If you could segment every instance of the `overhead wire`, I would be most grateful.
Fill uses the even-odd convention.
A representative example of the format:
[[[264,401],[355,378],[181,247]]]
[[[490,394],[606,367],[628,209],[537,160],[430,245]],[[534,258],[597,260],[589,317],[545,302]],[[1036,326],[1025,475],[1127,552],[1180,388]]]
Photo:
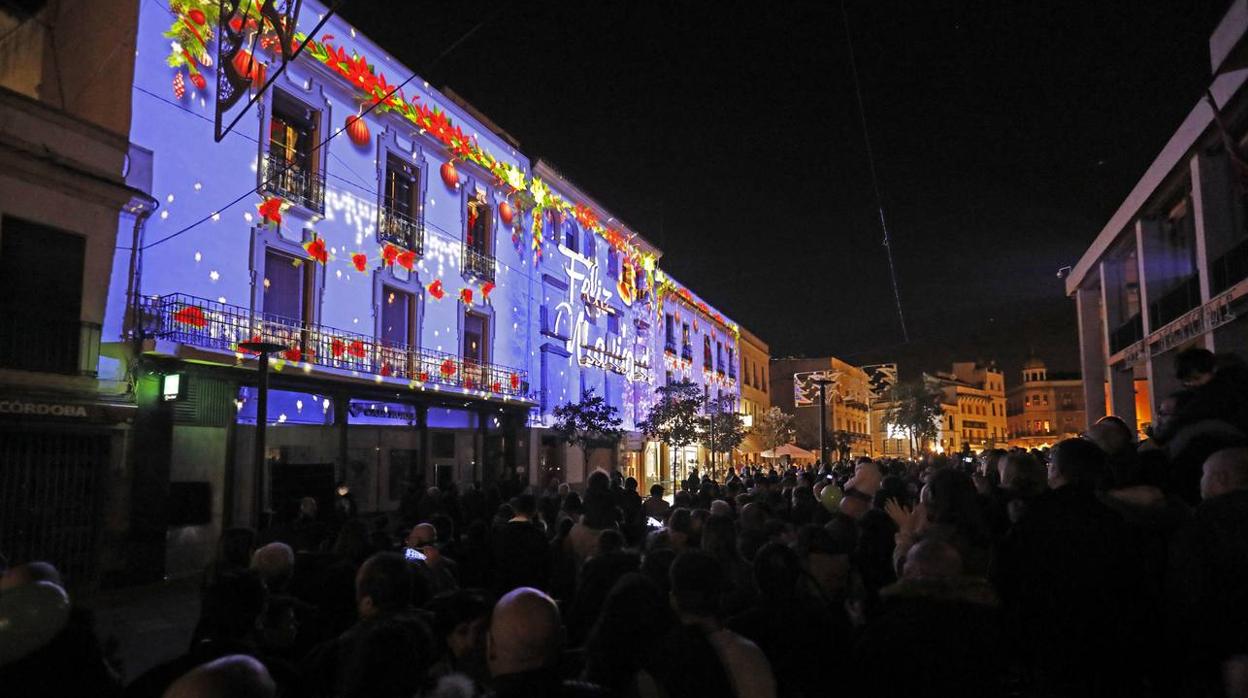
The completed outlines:
[[[882,244],[885,249],[898,318],[901,327],[904,343],[910,342],[904,315],[893,254],[890,234],[888,229],[869,130],[849,20],[845,0],[841,0],[840,5],[843,18],[851,68],[866,151],[867,158],[883,239]]]

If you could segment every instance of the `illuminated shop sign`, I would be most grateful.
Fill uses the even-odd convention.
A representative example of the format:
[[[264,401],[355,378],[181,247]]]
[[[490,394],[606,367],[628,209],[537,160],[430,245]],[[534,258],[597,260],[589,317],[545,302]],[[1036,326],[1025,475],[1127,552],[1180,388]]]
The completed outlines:
[[[398,424],[415,425],[417,420],[416,408],[412,405],[398,403],[361,400],[350,400],[348,407],[348,424]]]
[[[643,342],[640,346],[628,333],[629,323],[617,322],[618,332],[613,335],[597,325],[599,319],[617,315],[618,311],[609,304],[614,294],[603,286],[599,266],[594,260],[561,245],[557,248],[567,259],[564,269],[568,280],[567,298],[556,306],[555,332],[566,337],[565,349],[575,356],[579,366],[598,368],[625,376],[631,381],[650,380],[649,347]],[[565,335],[560,329],[570,329]]]

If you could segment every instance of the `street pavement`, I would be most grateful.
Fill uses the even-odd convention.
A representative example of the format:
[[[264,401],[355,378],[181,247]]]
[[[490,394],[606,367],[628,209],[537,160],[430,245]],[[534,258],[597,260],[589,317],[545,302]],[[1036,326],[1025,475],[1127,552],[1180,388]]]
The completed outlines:
[[[184,653],[189,647],[190,638],[199,614],[199,577],[193,577],[136,587],[99,591],[81,600],[81,604],[95,614],[97,633],[106,646],[116,638],[115,656],[121,660],[124,678],[127,683],[155,665]]]

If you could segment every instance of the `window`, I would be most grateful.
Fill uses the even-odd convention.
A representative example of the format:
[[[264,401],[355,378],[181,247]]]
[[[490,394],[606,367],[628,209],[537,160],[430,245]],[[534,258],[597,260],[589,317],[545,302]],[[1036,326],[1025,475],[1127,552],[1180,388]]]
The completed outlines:
[[[725,368],[723,346],[722,342],[716,340],[715,353],[715,366],[718,373],[722,375],[725,373]]]
[[[310,305],[308,297],[311,284],[307,274],[314,268],[291,256],[272,250],[266,250],[263,284],[263,312],[267,315],[297,322],[306,320],[305,311]]]
[[[485,317],[472,313],[467,313],[464,317],[464,329],[462,358],[466,364],[482,364],[485,360],[485,345],[487,338],[487,321]]]
[[[763,370],[763,380],[762,389],[765,394],[769,393],[769,382],[767,374],[767,370],[765,367]]]
[[[578,238],[578,230],[575,221],[569,217],[565,217],[562,222],[563,234],[563,243],[565,247],[574,252],[579,251]]]
[[[729,377],[735,379],[737,376],[737,368],[735,360],[735,352],[732,346],[727,348],[727,368]]]
[[[96,366],[90,359],[99,345],[83,332],[81,313],[83,277],[86,242],[84,238],[30,221],[4,216],[0,243],[0,367],[71,375],[83,371],[94,373]]]
[[[587,229],[583,231],[584,239],[584,243],[583,254],[592,261],[595,259],[596,253],[596,242],[594,232]]]
[[[422,251],[422,227],[420,223],[419,180],[419,171],[415,166],[391,153],[387,159],[379,233],[380,239],[419,253]]]
[[[615,335],[619,335],[619,316],[613,313],[607,315],[607,329],[609,334]]]
[[[682,323],[682,330],[681,355],[683,360],[692,361],[693,357],[693,353],[690,334],[690,327],[688,323]]]
[[[486,193],[482,190],[477,190],[476,194],[467,201],[466,208],[466,222],[464,244],[463,270],[466,274],[490,281],[494,279],[494,260],[492,256],[493,242],[493,208],[487,201]]]
[[[665,385],[671,385],[673,381],[673,373],[670,369],[665,372]]]
[[[620,279],[620,256],[617,250],[612,246],[608,246],[607,255],[607,272],[610,278]]]
[[[319,114],[280,92],[275,91],[270,126],[268,153],[265,172],[265,189],[314,211],[323,211],[323,198],[322,183],[314,151],[316,142]]]
[[[665,350],[674,354],[676,350],[674,318],[670,313],[665,315],[664,319],[665,335]]]
[[[386,285],[383,289],[381,315],[381,328],[380,339],[388,345],[403,347],[414,346],[415,312],[415,302],[412,294]]]
[[[704,370],[711,370],[713,367],[713,358],[711,346],[711,340],[709,335],[704,335],[703,350],[703,366]]]

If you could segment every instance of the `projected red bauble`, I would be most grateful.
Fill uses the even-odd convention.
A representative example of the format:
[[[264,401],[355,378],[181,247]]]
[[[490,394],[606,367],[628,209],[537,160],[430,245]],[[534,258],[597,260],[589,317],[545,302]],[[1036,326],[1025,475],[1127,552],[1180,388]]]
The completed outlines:
[[[502,222],[505,226],[511,226],[514,218],[514,210],[508,202],[504,201],[499,206],[499,215]]]
[[[358,116],[354,115],[349,115],[346,119],[346,127],[347,135],[354,144],[358,146],[367,146],[370,140],[370,133],[366,122]]]
[[[441,178],[446,186],[453,189],[457,188],[459,183],[459,177],[453,161],[448,161],[441,166],[440,171]]]
[[[266,69],[265,65],[254,57],[251,52],[245,49],[240,49],[235,55],[232,62],[233,67],[237,74],[247,79],[253,84],[257,85],[261,85],[265,82]]]

